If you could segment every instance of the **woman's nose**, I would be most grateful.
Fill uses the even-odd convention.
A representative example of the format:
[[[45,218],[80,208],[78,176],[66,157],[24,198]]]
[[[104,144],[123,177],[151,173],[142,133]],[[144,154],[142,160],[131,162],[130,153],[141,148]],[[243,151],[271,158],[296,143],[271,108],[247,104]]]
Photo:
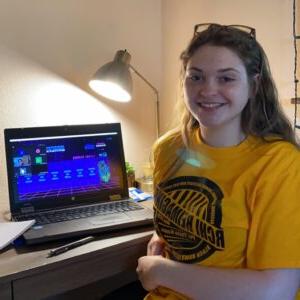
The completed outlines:
[[[215,95],[218,91],[218,86],[216,82],[212,79],[206,79],[201,85],[199,91],[200,94],[204,96],[208,96]]]

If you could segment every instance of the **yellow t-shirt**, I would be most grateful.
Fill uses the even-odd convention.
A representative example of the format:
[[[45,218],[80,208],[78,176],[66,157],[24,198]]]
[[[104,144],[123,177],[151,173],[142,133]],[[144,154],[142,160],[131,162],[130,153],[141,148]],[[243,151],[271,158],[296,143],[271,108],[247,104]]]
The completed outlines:
[[[214,148],[203,144],[197,133],[192,135],[190,150],[183,150],[179,137],[162,142],[156,150],[154,176],[156,186],[154,212],[155,228],[158,234],[166,242],[165,256],[176,261],[214,267],[237,268],[245,268],[259,270],[277,268],[300,268],[300,153],[294,146],[284,141],[273,141],[269,142],[250,136],[240,144],[234,147]],[[146,300],[159,299],[187,299],[186,297],[163,287],[147,294]],[[168,167],[179,163],[179,168],[171,177],[163,178]]]

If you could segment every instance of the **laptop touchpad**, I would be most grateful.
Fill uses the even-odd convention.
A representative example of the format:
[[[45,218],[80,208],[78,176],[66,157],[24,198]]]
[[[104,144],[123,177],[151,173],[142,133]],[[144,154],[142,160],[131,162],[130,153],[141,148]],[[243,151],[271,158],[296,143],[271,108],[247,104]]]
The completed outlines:
[[[99,225],[109,223],[117,223],[129,220],[131,218],[126,215],[127,214],[122,213],[118,214],[113,214],[105,215],[94,217],[89,219],[89,222],[94,225]]]

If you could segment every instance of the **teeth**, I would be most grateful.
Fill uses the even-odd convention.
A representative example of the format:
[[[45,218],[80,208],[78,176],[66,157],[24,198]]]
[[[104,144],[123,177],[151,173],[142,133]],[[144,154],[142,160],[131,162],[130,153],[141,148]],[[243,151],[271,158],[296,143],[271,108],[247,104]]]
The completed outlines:
[[[223,105],[223,103],[200,103],[199,102],[200,106],[207,108],[214,108],[219,107]]]

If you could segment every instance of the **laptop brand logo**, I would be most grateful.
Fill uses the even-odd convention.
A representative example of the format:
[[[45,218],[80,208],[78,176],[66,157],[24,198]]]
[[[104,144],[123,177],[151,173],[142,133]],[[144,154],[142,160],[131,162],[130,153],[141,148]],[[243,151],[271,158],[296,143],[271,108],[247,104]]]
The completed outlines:
[[[121,200],[122,199],[120,194],[113,194],[115,195],[110,195],[109,198],[111,200]]]

